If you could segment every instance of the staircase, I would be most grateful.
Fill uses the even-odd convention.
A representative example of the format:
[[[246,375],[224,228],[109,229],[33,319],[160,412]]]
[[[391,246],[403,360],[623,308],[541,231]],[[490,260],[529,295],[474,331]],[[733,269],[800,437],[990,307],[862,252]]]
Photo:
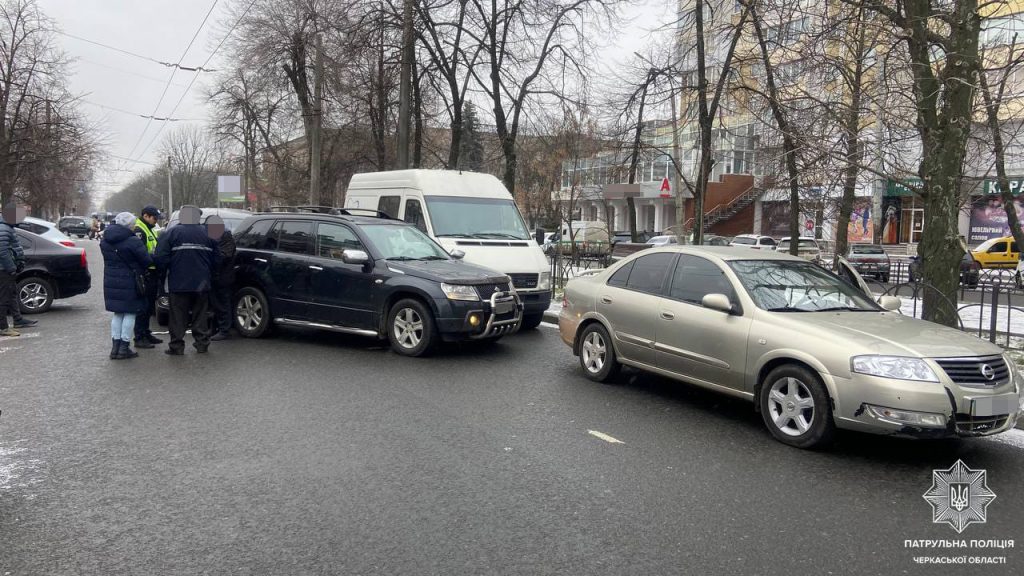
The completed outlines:
[[[703,231],[707,232],[710,227],[720,222],[730,219],[744,209],[748,207],[756,201],[760,193],[754,186],[750,188],[727,203],[718,205],[711,209],[705,212]],[[692,231],[694,224],[694,218],[689,218],[684,225],[684,229],[688,231]]]

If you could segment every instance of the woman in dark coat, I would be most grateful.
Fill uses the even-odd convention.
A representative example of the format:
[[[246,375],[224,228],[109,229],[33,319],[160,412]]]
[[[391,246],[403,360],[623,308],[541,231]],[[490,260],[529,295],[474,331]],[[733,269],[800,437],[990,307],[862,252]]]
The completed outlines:
[[[111,323],[112,348],[110,355],[110,359],[123,359],[137,357],[137,353],[131,350],[130,342],[134,335],[135,316],[146,309],[147,303],[144,295],[139,295],[136,288],[136,275],[141,274],[153,263],[143,242],[131,231],[137,219],[130,212],[122,212],[115,217],[115,222],[105,230],[100,246],[104,260],[104,297],[106,310],[114,313]]]

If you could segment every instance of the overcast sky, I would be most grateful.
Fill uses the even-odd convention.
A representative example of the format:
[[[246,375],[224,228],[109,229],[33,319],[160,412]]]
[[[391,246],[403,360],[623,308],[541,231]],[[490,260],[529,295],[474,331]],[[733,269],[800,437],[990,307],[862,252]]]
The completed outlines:
[[[116,191],[139,172],[160,161],[157,152],[159,141],[168,129],[191,120],[203,125],[208,114],[202,98],[203,75],[186,91],[195,73],[178,71],[172,77],[172,68],[67,36],[72,35],[164,62],[181,62],[186,66],[198,66],[204,63],[222,38],[227,7],[232,0],[220,0],[185,57],[181,56],[215,0],[37,0],[42,9],[66,35],[56,37],[64,50],[74,61],[70,88],[84,99],[82,108],[103,127],[109,161],[99,168],[94,188],[100,197]],[[629,23],[608,49],[604,62],[613,62],[641,49],[649,37],[648,31],[671,19],[675,4],[672,0],[645,0],[627,12]],[[145,120],[142,115],[168,117],[180,99],[180,105],[171,117],[184,121],[172,123]],[[209,66],[216,68],[219,60],[216,56]]]

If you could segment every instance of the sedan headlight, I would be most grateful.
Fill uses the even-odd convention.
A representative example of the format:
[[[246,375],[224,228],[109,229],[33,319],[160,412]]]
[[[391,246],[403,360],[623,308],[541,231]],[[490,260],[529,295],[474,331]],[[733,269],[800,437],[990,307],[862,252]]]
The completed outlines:
[[[928,382],[939,382],[937,375],[924,360],[917,358],[889,356],[866,355],[851,358],[851,368],[853,372],[862,374],[895,379]]]
[[[539,274],[537,286],[537,290],[551,290],[551,272],[543,272]]]
[[[476,290],[473,286],[465,285],[458,285],[443,283],[441,283],[441,289],[449,300],[472,301],[479,301],[480,299]]]

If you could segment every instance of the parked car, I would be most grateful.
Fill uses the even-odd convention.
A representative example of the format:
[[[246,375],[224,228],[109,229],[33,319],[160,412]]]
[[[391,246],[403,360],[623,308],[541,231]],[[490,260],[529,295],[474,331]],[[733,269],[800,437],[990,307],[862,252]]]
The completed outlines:
[[[703,238],[704,245],[713,246],[728,246],[732,243],[733,239],[732,237],[715,235],[713,234],[705,234]]]
[[[752,401],[775,439],[803,449],[827,444],[836,428],[913,437],[986,436],[1012,429],[1022,410],[1024,377],[998,346],[961,331],[898,314],[900,299],[884,295],[877,304],[862,289],[807,261],[776,251],[753,252],[723,247],[679,246],[649,249],[593,275],[568,281],[558,322],[562,339],[574,351],[587,378],[604,383],[614,378],[622,364]]]
[[[525,307],[522,329],[531,329],[539,326],[551,300],[551,269],[547,258],[526,226],[511,194],[498,179],[491,175],[461,171],[431,170],[404,170],[398,171],[356,174],[351,178],[346,197],[346,207],[376,210],[413,224],[450,252],[458,250],[464,253],[466,262],[500,271],[510,276]]]
[[[797,252],[799,257],[809,261],[815,262],[820,261],[821,251],[815,239],[811,238],[801,238],[797,238]],[[782,237],[774,249],[780,252],[789,253],[791,242],[791,237]]]
[[[991,239],[979,245],[971,251],[973,258],[983,268],[1015,269],[1020,259],[1019,248],[1011,236],[999,238]]]
[[[981,271],[981,265],[975,260],[972,252],[966,251],[961,259],[959,266],[960,282],[965,288],[974,289],[978,287],[980,281]],[[920,256],[914,256],[909,259],[908,272],[908,281],[913,282],[920,281],[923,277],[922,267],[924,259]]]
[[[252,215],[252,212],[246,210],[209,207],[211,208],[201,208],[202,217],[202,223],[205,224],[209,217],[215,215],[219,216],[223,221],[226,229],[233,232],[246,218]],[[173,226],[179,223],[179,211],[176,210],[169,216],[166,228],[159,229],[160,231]]]
[[[845,258],[857,271],[860,275],[873,277],[882,282],[889,282],[891,262],[881,245],[875,244],[851,244],[848,249]]]
[[[67,235],[58,229],[57,224],[33,217],[25,217],[22,221],[15,225],[15,227],[22,229],[67,247],[74,247],[77,245]]]
[[[543,242],[541,245],[542,251],[547,255],[555,254],[556,247],[560,237],[557,232],[545,232],[543,238]]]
[[[275,325],[311,327],[389,340],[393,350],[401,355],[418,356],[428,353],[439,341],[493,340],[518,330],[523,319],[523,305],[509,275],[463,261],[461,250],[450,254],[413,224],[387,218],[331,214],[272,213],[253,216],[242,224],[236,236],[236,291],[234,299],[234,324],[242,336],[261,337]]]
[[[749,234],[742,234],[733,238],[729,246],[768,250],[774,250],[776,243],[774,239],[768,236]]]
[[[650,246],[659,246],[674,245],[678,244],[678,238],[674,235],[665,235],[661,236],[654,236],[645,243]]]
[[[54,300],[72,297],[87,292],[91,286],[91,277],[84,249],[66,247],[34,233],[18,228],[16,233],[26,256],[26,264],[24,270],[17,276],[17,291],[22,312],[26,314],[44,313],[50,309]]]
[[[82,216],[64,216],[58,220],[57,225],[58,230],[69,237],[74,235],[81,239],[87,236],[90,232],[91,224],[90,220]]]

